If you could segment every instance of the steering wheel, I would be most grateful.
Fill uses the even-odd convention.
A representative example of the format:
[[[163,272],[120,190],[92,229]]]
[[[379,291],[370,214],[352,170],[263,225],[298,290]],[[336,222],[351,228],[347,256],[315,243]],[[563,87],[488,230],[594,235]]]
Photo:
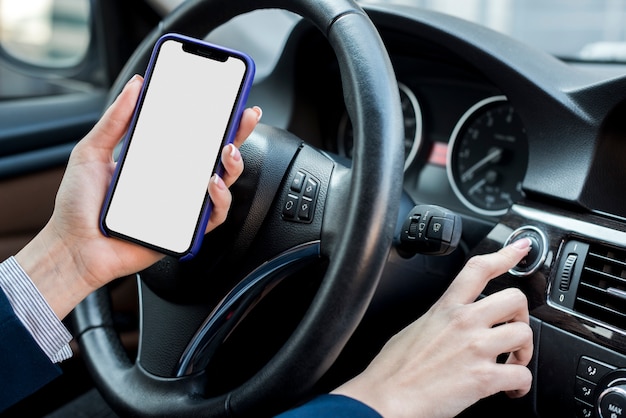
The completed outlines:
[[[320,377],[330,368],[362,318],[376,288],[392,242],[400,200],[403,168],[402,117],[397,85],[389,58],[375,27],[358,4],[349,0],[190,0],[169,14],[135,51],[110,90],[111,102],[132,74],[144,72],[154,43],[163,33],[174,32],[202,38],[214,28],[240,14],[259,9],[278,8],[294,12],[317,27],[327,39],[336,56],[341,72],[344,100],[355,131],[355,150],[351,167],[343,166],[287,131],[260,124],[242,148],[246,171],[232,189],[234,200],[228,222],[205,237],[202,251],[193,261],[183,263],[167,257],[137,276],[140,298],[140,344],[136,360],[131,361],[114,330],[108,290],[102,289],[87,297],[73,313],[76,336],[95,384],[105,399],[120,415],[161,416],[258,416],[277,413],[307,398]],[[279,283],[309,264],[323,259],[325,263],[319,286],[293,332],[260,369],[223,392],[210,390],[223,376],[210,374],[212,358],[249,311]],[[307,202],[308,213],[290,212],[291,206]],[[293,186],[296,178],[310,186],[300,191]]]

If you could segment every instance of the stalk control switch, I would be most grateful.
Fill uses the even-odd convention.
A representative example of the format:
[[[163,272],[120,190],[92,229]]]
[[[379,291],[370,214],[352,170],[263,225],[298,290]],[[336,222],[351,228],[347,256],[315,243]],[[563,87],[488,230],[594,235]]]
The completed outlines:
[[[400,239],[399,252],[404,256],[411,256],[417,253],[429,255],[447,255],[454,251],[458,245],[462,234],[462,221],[459,215],[442,207],[433,205],[416,205],[409,213],[402,227]]]

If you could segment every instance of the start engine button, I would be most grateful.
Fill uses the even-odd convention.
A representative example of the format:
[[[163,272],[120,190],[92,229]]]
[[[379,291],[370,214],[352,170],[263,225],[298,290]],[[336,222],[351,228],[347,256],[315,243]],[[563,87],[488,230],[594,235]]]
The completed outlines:
[[[527,238],[531,241],[531,249],[526,257],[523,258],[516,266],[509,270],[509,273],[518,276],[528,276],[536,272],[546,260],[548,249],[548,244],[546,236],[539,228],[532,226],[523,226],[514,231],[508,238],[503,246],[506,246],[520,239]]]

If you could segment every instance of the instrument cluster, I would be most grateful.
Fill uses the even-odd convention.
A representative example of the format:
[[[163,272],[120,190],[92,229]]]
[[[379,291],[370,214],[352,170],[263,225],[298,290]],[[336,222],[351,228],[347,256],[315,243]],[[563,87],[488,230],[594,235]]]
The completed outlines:
[[[425,89],[422,95],[410,88],[407,84],[399,83],[404,119],[405,139],[405,158],[404,169],[406,178],[419,177],[417,182],[405,181],[405,188],[416,199],[427,203],[448,204],[452,201],[465,211],[485,218],[496,218],[504,214],[514,203],[523,197],[522,182],[525,175],[528,161],[528,142],[525,128],[521,119],[512,105],[503,94],[484,94],[477,98],[468,99],[461,104],[446,106],[445,100],[432,100],[433,91]],[[352,154],[353,134],[348,115],[344,114],[340,121],[337,136],[338,153],[349,158]],[[441,184],[443,175],[447,187],[440,187],[433,193],[442,195],[433,197],[432,185],[423,186],[428,183]],[[431,192],[424,196],[420,196],[420,188],[430,188]],[[425,166],[437,166],[439,170],[428,170]]]

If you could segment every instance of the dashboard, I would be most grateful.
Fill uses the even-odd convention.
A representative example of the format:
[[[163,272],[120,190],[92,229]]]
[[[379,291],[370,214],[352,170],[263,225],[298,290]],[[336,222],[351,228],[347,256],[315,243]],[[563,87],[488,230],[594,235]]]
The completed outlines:
[[[507,404],[501,412],[518,416],[601,416],[612,416],[608,407],[626,399],[626,208],[621,197],[626,179],[626,124],[626,69],[623,65],[601,66],[564,62],[490,30],[442,14],[397,6],[373,6],[365,8],[380,31],[396,72],[404,116],[405,143],[404,192],[412,204],[436,204],[458,213],[463,217],[463,241],[459,260],[416,257],[412,264],[399,267],[393,253],[381,285],[396,288],[392,304],[398,303],[410,285],[414,294],[431,296],[411,300],[412,318],[421,314],[446,286],[468,256],[496,251],[516,236],[531,236],[536,251],[526,267],[490,281],[484,295],[517,286],[528,298],[536,349],[530,366],[534,377],[533,390],[522,402]],[[317,31],[303,22],[291,31],[275,69],[256,86],[256,102],[263,104],[271,124],[279,124],[334,158],[349,164],[355,133],[343,102],[341,76],[333,53]],[[281,93],[280,103],[271,98]]]
[[[525,126],[520,116],[504,93],[464,62],[452,60],[446,55],[418,45],[410,49],[404,48],[401,34],[389,33],[394,42],[389,45],[392,60],[396,69],[404,119],[405,143],[404,184],[406,193],[415,201],[440,205],[477,219],[493,222],[524,196],[522,181],[525,176],[529,152]],[[309,34],[301,42],[305,43],[307,53],[297,57],[292,116],[289,129],[308,142],[324,150],[342,157],[351,158],[354,132],[344,106],[338,71],[333,56],[322,39],[315,41],[316,34]]]
[[[424,194],[434,194],[432,198],[476,215],[486,217],[496,217],[504,214],[514,202],[524,197],[521,186],[525,173],[528,156],[528,148],[524,126],[519,116],[504,95],[473,94],[471,86],[459,87],[456,93],[467,96],[468,100],[459,104],[456,113],[463,111],[453,125],[453,120],[438,120],[438,116],[450,111],[449,107],[437,109],[436,97],[444,94],[449,83],[433,81],[419,86],[421,101],[415,91],[400,81],[399,87],[404,117],[405,143],[405,159],[404,170],[408,180],[406,190],[417,199]],[[351,157],[353,137],[348,115],[344,114],[339,125],[336,144],[329,144],[342,155]],[[433,191],[429,186],[434,183],[445,183],[445,179],[439,179],[445,169],[448,186]],[[469,103],[473,97],[480,97],[474,104]]]

